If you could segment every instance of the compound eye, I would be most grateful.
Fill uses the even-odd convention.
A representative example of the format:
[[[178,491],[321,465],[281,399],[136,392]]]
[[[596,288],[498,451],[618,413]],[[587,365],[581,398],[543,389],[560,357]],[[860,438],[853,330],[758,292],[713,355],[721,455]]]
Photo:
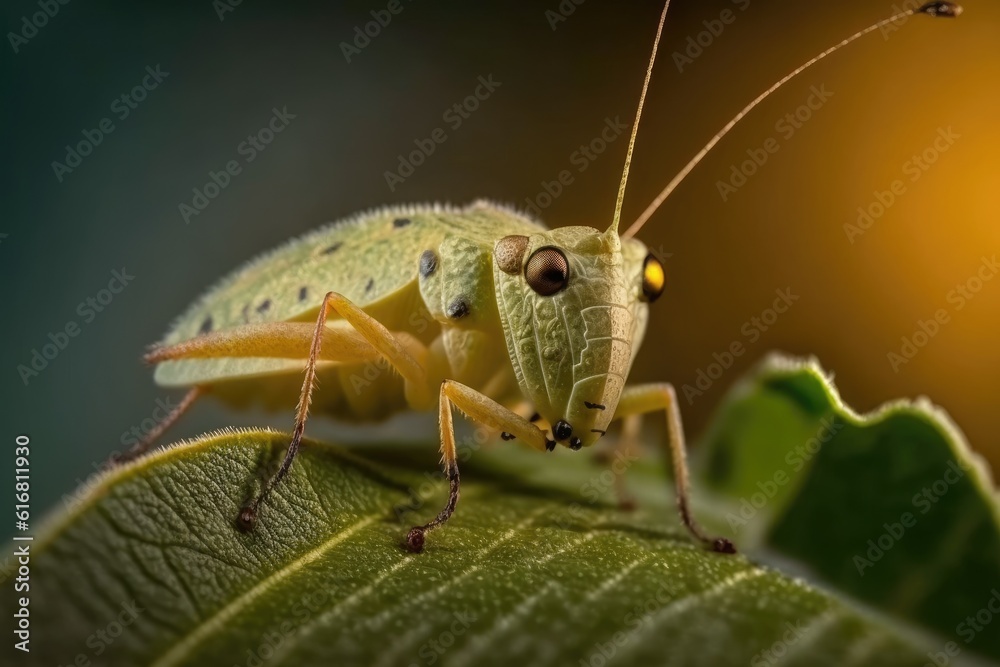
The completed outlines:
[[[525,267],[525,277],[530,287],[541,296],[550,296],[565,288],[568,282],[569,267],[568,262],[562,251],[554,247],[543,247],[533,253]]]
[[[648,254],[644,261],[642,276],[642,288],[643,300],[650,303],[659,298],[665,287],[665,270],[663,264],[652,254]]]

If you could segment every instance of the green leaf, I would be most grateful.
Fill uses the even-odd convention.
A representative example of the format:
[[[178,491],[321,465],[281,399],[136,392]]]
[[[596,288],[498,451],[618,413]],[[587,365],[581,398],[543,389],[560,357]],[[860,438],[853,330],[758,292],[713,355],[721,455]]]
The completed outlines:
[[[733,498],[722,510],[741,545],[762,544],[805,567],[828,586],[937,632],[959,645],[1000,660],[1000,503],[986,464],[970,450],[962,434],[943,411],[925,400],[894,402],[862,417],[843,404],[832,383],[815,361],[795,361],[774,355],[730,393],[705,441],[706,478],[714,489]]]
[[[936,627],[911,607],[887,604],[866,587],[882,583],[898,565],[887,556],[863,577],[860,593],[823,569],[854,546],[828,543],[858,535],[841,525],[869,519],[842,511],[820,471],[822,457],[838,448],[846,429],[832,441],[754,519],[770,527],[739,530],[750,547],[755,535],[766,536],[770,547],[798,557],[828,581],[821,589],[746,557],[712,554],[694,546],[678,524],[662,466],[643,461],[632,464],[628,483],[641,502],[639,513],[623,513],[614,507],[610,475],[587,455],[562,449],[542,456],[503,442],[463,458],[463,495],[456,515],[446,527],[429,534],[425,553],[409,554],[401,546],[407,527],[431,518],[445,502],[446,486],[436,470],[437,452],[429,447],[360,447],[351,451],[310,441],[264,509],[255,534],[238,533],[232,519],[284,452],[288,436],[266,432],[226,432],[178,445],[102,477],[74,508],[54,516],[31,548],[31,653],[13,655],[23,665],[455,665],[470,664],[657,665],[922,665],[944,643],[914,626]],[[810,382],[812,368],[769,366],[728,399],[711,437],[710,476],[719,490],[732,489],[737,499],[781,463],[785,445],[804,434],[826,401],[839,405],[825,385]],[[973,570],[968,579],[991,573],[989,543],[980,554],[963,541],[951,542],[950,563]],[[796,513],[808,511],[832,525],[825,553],[810,549],[803,530],[817,531]],[[698,506],[698,514],[724,530],[736,499]],[[870,495],[863,483],[851,483],[848,461],[832,461],[833,472],[857,495]],[[848,442],[842,457],[861,457],[875,439]],[[14,595],[0,596],[0,615],[9,620],[16,609]],[[894,619],[851,601],[849,595],[882,606],[903,619]],[[905,482],[889,475],[871,493],[884,494]],[[889,443],[905,449],[914,429],[902,428]],[[909,532],[889,554],[909,553]],[[957,483],[943,501],[965,494]],[[955,438],[941,430],[944,446],[955,446]],[[986,653],[986,633],[972,645]],[[985,487],[973,489],[982,507]],[[746,448],[763,448],[752,458]]]

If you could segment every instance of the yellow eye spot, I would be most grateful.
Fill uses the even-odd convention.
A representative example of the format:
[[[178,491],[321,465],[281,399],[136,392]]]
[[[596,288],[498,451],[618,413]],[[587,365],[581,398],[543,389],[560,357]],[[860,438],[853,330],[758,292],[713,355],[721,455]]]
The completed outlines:
[[[665,287],[665,270],[661,262],[651,254],[645,258],[643,269],[642,291],[646,301],[651,302],[655,301],[662,293]]]

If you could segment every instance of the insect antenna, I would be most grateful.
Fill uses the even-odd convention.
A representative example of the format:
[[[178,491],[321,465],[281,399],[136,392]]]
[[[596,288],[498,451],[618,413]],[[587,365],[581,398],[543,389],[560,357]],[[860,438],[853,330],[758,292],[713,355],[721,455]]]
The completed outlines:
[[[816,63],[859,38],[884,26],[916,14],[926,14],[930,16],[956,17],[962,13],[962,6],[949,2],[928,2],[917,8],[906,10],[878,22],[856,33],[815,56],[776,82],[747,105],[728,122],[686,165],[668,184],[631,226],[622,234],[622,238],[630,238],[636,234],[666,199],[718,142],[741,120],[759,104],[789,81]],[[623,180],[618,205],[620,209],[624,188]],[[632,147],[630,143],[628,156],[631,157]],[[616,211],[615,225],[618,221],[618,211]],[[628,166],[627,160],[625,172],[627,176]]]
[[[617,235],[628,175],[640,119],[658,47],[669,6],[671,0],[665,0],[645,75],[634,122],[632,128],[620,185],[617,196],[616,205],[612,223],[607,233]]]

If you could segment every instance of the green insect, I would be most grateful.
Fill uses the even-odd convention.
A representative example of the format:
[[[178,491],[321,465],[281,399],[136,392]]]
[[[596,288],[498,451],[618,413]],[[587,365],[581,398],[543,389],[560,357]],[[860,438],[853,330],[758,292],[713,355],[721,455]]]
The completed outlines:
[[[405,541],[412,551],[422,551],[426,532],[445,523],[456,509],[461,489],[453,426],[453,408],[482,424],[543,453],[561,445],[576,451],[594,444],[616,419],[631,422],[616,446],[630,447],[641,415],[661,411],[666,417],[668,439],[663,444],[674,469],[680,518],[693,537],[718,552],[735,552],[730,540],[708,536],[691,516],[683,431],[675,391],[668,383],[627,386],[627,378],[645,334],[649,308],[666,286],[664,266],[634,234],[707,152],[756,105],[795,75],[854,39],[909,15],[957,16],[961,8],[948,2],[932,2],[870,26],[804,64],[752,101],[697,154],[626,232],[619,234],[619,218],[639,120],[669,1],[661,15],[631,135],[614,215],[607,229],[579,226],[551,229],[511,209],[483,201],[461,208],[420,206],[378,210],[322,228],[261,257],[229,276],[189,308],[146,360],[157,365],[155,379],[161,386],[190,388],[186,396],[162,426],[121,459],[138,457],[203,394],[240,407],[254,400],[274,409],[291,409],[297,395],[294,429],[282,466],[235,518],[240,529],[252,530],[271,491],[289,471],[301,441],[310,407],[342,419],[374,421],[404,410],[438,411],[443,467],[451,486],[447,504],[431,522],[410,529]],[[376,361],[393,369],[359,383],[363,369]]]

